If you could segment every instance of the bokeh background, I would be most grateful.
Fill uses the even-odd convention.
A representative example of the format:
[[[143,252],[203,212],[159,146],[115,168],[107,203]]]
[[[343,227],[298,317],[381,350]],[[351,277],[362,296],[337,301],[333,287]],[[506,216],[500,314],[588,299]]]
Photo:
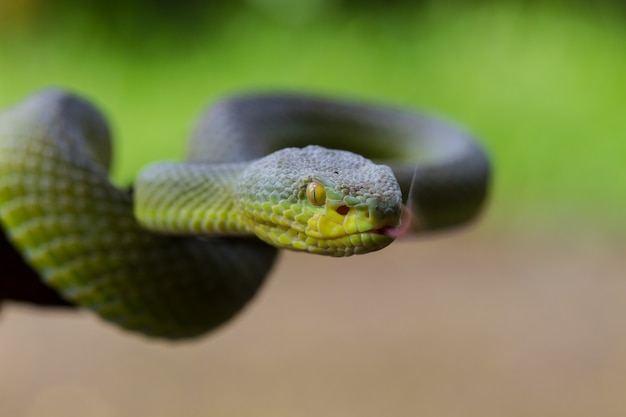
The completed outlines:
[[[108,116],[116,136],[115,182],[129,184],[140,167],[154,160],[185,158],[186,138],[202,108],[226,95],[251,90],[294,90],[391,103],[443,116],[463,124],[479,136],[493,158],[495,175],[489,207],[480,221],[466,230],[433,239],[399,242],[374,255],[333,261],[292,253],[284,254],[263,292],[239,318],[217,333],[193,342],[170,344],[123,333],[85,313],[50,312],[17,305],[4,306],[0,319],[0,416],[133,416],[137,415],[294,416],[531,416],[622,416],[626,411],[626,281],[624,247],[626,240],[626,9],[621,1],[463,1],[245,0],[222,2],[0,0],[0,107],[5,107],[41,88],[57,85],[91,98]]]

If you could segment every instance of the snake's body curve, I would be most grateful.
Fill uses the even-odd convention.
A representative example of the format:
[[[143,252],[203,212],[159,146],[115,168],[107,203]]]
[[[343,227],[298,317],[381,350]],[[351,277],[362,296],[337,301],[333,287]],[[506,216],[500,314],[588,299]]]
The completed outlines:
[[[99,112],[84,100],[62,92],[47,91],[31,97],[0,116],[0,220],[10,238],[45,281],[70,300],[127,329],[170,339],[198,336],[229,320],[252,298],[262,284],[276,257],[277,249],[254,238],[254,234],[274,246],[342,256],[379,249],[393,240],[387,230],[397,226],[402,194],[411,198],[404,205],[414,209],[412,229],[417,233],[464,224],[476,216],[486,197],[490,167],[485,153],[465,132],[445,123],[407,111],[298,95],[269,94],[237,97],[220,103],[202,118],[192,138],[189,163],[151,166],[137,179],[136,200],[110,182],[107,174],[111,151],[108,127]],[[329,164],[335,152],[309,144],[350,150],[374,159],[396,158],[392,170],[346,152],[339,167],[319,173],[316,163]],[[203,228],[211,237],[207,239],[169,234],[192,234]],[[289,192],[272,188],[284,184],[293,188]],[[253,222],[238,210],[258,216]],[[378,196],[375,190],[382,187],[388,190]]]

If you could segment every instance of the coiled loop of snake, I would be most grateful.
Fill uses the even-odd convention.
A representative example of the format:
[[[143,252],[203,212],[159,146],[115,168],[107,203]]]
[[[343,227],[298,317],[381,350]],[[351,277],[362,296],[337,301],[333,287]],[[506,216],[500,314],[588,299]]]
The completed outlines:
[[[410,228],[414,234],[465,224],[477,215],[486,197],[490,167],[485,153],[467,133],[443,122],[408,111],[300,95],[265,94],[236,97],[217,104],[200,122],[192,138],[189,162],[160,164],[149,167],[137,178],[135,199],[108,180],[111,148],[108,126],[100,113],[84,99],[59,91],[45,91],[29,98],[0,115],[0,222],[15,246],[39,272],[43,280],[72,301],[123,327],[148,335],[174,339],[200,335],[229,320],[255,295],[273,264],[279,247],[338,256],[380,249],[392,242],[398,227]],[[403,205],[411,210],[414,222],[400,226]],[[392,160],[392,169],[365,159]],[[184,236],[198,233],[208,234],[211,238]],[[356,152],[333,151],[311,144]]]

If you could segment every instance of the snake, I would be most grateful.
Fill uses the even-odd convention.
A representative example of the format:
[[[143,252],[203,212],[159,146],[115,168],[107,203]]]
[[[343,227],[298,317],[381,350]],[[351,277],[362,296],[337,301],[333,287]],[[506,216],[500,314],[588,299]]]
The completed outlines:
[[[113,153],[110,127],[102,113],[87,98],[59,89],[48,89],[35,93],[0,113],[0,220],[4,233],[44,282],[73,303],[126,330],[151,337],[174,340],[197,337],[218,328],[238,314],[259,291],[273,267],[280,248],[336,257],[369,253],[386,247],[400,236],[420,235],[465,225],[479,216],[487,198],[490,179],[490,161],[486,151],[470,133],[450,122],[409,109],[382,104],[294,92],[257,92],[226,97],[203,111],[191,135],[188,159],[152,163],[139,173],[130,190],[116,185],[108,176]]]

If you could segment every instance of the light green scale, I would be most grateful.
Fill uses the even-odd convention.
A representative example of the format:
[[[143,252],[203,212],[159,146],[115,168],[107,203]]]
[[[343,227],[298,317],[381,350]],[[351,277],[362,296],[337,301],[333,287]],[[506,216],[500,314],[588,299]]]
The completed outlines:
[[[463,131],[433,119],[397,109],[294,95],[268,95],[246,96],[221,102],[201,119],[191,141],[190,162],[154,164],[141,172],[133,186],[133,193],[116,188],[108,178],[111,150],[108,126],[95,107],[73,95],[57,91],[43,91],[0,114],[0,220],[5,233],[45,281],[68,299],[129,330],[171,339],[198,336],[222,324],[239,312],[260,288],[280,248],[340,257],[382,249],[393,241],[397,226],[417,232],[441,229],[465,223],[478,213],[486,194],[490,166],[484,153]],[[315,143],[332,148],[335,143],[348,144],[369,156],[397,156],[395,171],[354,153],[307,145]],[[417,223],[400,225],[403,206],[413,209]]]

